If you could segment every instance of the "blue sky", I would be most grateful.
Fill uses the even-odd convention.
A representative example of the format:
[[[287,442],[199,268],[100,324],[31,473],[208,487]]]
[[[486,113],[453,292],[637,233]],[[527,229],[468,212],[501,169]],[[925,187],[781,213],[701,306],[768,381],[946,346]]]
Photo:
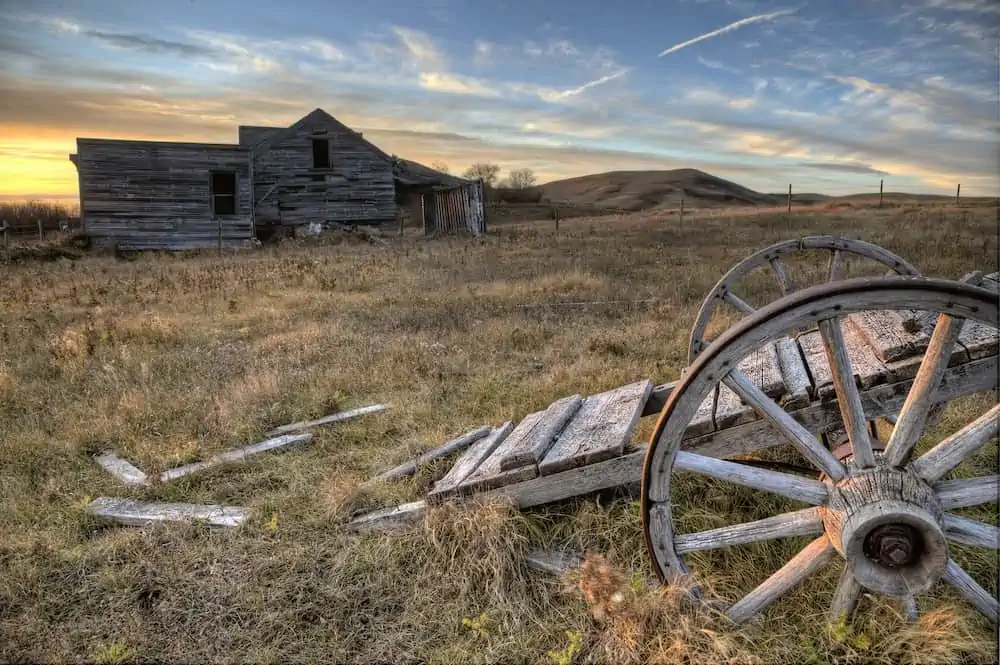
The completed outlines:
[[[235,142],[237,124],[287,125],[320,106],[388,151],[424,162],[445,162],[456,172],[479,160],[534,170],[542,181],[609,170],[695,167],[761,191],[817,191],[833,194],[876,190],[884,177],[887,191],[953,193],[958,181],[967,195],[997,195],[1000,190],[998,39],[1000,3],[995,0],[867,0],[792,2],[740,0],[573,2],[507,0],[471,3],[444,0],[367,2],[180,0],[139,3],[120,0],[0,2],[0,197],[75,195],[76,174],[66,158],[78,136]]]

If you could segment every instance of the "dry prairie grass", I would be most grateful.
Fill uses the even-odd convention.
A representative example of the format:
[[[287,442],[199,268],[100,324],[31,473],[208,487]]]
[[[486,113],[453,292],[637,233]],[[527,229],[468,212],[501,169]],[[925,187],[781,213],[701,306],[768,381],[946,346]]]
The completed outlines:
[[[838,571],[825,572],[768,610],[758,622],[735,631],[708,608],[684,602],[681,593],[651,587],[637,504],[625,498],[589,498],[524,514],[494,504],[463,512],[444,506],[418,528],[392,535],[358,537],[341,529],[352,510],[416,499],[447,466],[436,463],[405,482],[358,492],[358,483],[432,445],[475,427],[521,417],[566,394],[597,392],[641,378],[673,380],[685,364],[688,331],[702,297],[731,264],[774,241],[814,233],[850,234],[886,246],[931,275],[958,278],[972,269],[997,270],[995,211],[880,211],[693,217],[680,226],[655,215],[563,221],[557,236],[549,223],[505,227],[482,241],[402,239],[385,252],[350,244],[284,247],[236,257],[147,257],[128,263],[102,258],[0,266],[0,531],[0,658],[6,661],[632,663],[924,663],[995,662],[996,636],[979,616],[945,589],[927,601],[920,624],[908,627],[888,601],[867,598],[855,624],[828,630],[821,623]],[[267,456],[143,490],[124,490],[92,462],[89,453],[111,446],[149,473],[255,440],[276,425],[373,402],[390,402],[392,411],[321,429],[299,453]],[[96,495],[247,505],[255,517],[241,529],[220,531],[182,525],[130,531],[93,522],[82,509]],[[792,541],[709,553],[692,562],[702,584],[726,597],[766,577],[802,543]],[[760,517],[781,506],[733,487],[691,483],[700,500],[684,516],[686,529]],[[574,546],[597,555],[581,579],[554,580],[526,568],[521,555],[530,547]],[[996,593],[996,561],[970,552],[959,561]],[[950,408],[941,427],[954,423],[983,402]],[[566,306],[562,302],[653,300],[635,308],[612,303]],[[995,446],[974,463],[983,469],[996,464]],[[760,282],[746,296],[765,297],[771,285]],[[648,438],[653,423],[645,419],[636,438]]]

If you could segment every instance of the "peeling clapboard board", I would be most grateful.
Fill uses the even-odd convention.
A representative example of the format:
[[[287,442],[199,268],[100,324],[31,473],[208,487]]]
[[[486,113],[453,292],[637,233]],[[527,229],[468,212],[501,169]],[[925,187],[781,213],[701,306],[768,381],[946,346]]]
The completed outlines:
[[[554,443],[538,466],[539,471],[544,475],[609,459],[623,454],[625,446],[629,441],[653,386],[653,382],[647,379],[596,395],[587,398]]]

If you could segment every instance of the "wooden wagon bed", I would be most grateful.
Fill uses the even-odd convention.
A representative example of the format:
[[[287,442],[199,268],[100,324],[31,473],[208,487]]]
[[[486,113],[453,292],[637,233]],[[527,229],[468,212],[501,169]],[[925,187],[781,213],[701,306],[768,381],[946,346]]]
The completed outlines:
[[[361,515],[350,522],[353,528],[364,531],[388,529],[421,518],[429,504],[473,496],[506,497],[521,509],[615,487],[639,484],[646,445],[632,446],[632,437],[641,418],[660,413],[675,383],[659,385],[648,379],[594,395],[565,397],[515,423],[486,428],[422,500]],[[902,406],[927,347],[935,321],[919,312],[879,311],[848,315],[842,328],[868,419],[894,418]],[[819,332],[815,330],[760,348],[742,361],[738,368],[811,432],[825,434],[842,427],[831,374]],[[749,453],[772,445],[775,432],[769,423],[725,386],[705,400],[685,433],[685,449],[719,458]],[[998,331],[967,320],[934,400],[938,402],[998,387]],[[985,276],[982,286],[1000,294],[1000,272]]]

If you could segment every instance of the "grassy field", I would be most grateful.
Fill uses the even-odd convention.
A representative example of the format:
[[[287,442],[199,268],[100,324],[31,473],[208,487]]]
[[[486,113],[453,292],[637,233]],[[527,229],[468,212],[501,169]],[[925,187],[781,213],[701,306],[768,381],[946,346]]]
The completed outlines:
[[[0,626],[0,660],[42,662],[816,663],[996,663],[996,636],[984,619],[945,588],[921,601],[922,619],[911,627],[886,598],[866,599],[854,624],[827,629],[822,622],[838,572],[824,573],[769,608],[760,619],[736,631],[710,610],[684,601],[678,589],[652,589],[637,502],[621,497],[588,498],[524,514],[494,504],[463,511],[444,506],[418,527],[389,536],[352,536],[342,526],[355,511],[418,498],[448,466],[442,462],[397,485],[357,489],[366,478],[464,431],[521,417],[566,394],[597,392],[647,377],[660,383],[680,376],[689,329],[702,297],[731,264],[774,241],[814,233],[848,234],[886,246],[916,264],[925,275],[957,278],[974,269],[997,271],[997,221],[995,209],[929,211],[914,207],[878,211],[686,217],[683,226],[656,216],[563,220],[557,235],[551,223],[502,226],[482,240],[398,238],[384,250],[350,241],[284,245],[238,256],[143,257],[131,263],[97,256],[71,261],[0,263]],[[392,403],[387,412],[320,429],[306,448],[200,474],[168,485],[126,490],[94,464],[90,454],[109,446],[149,473],[253,441],[276,425],[375,402]],[[253,520],[233,531],[178,525],[141,530],[109,526],[87,517],[83,507],[94,496],[219,503],[252,507]],[[795,550],[794,544],[741,547],[694,562],[704,582],[730,601],[770,574]],[[760,510],[747,493],[717,486],[694,493],[689,520],[717,525]],[[527,569],[522,554],[537,546],[570,546],[595,554],[580,580],[556,579]],[[962,553],[960,562],[995,595],[998,566],[993,555]],[[942,432],[990,403],[987,395],[950,406],[940,426]],[[973,462],[986,470],[997,464],[995,445]],[[646,418],[635,440],[648,439],[654,418]],[[605,606],[616,591],[624,601]]]

